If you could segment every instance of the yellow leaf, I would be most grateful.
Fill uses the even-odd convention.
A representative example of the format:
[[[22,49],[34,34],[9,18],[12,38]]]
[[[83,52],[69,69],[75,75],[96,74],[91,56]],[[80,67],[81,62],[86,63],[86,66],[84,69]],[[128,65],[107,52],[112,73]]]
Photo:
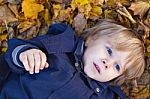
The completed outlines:
[[[4,33],[3,32],[3,28],[4,27],[0,26],[0,34]]]
[[[150,46],[147,47],[147,52],[150,52]]]
[[[103,5],[104,1],[105,0],[91,0],[91,3],[93,3],[93,5]]]
[[[96,16],[100,16],[102,14],[102,10],[100,6],[93,6],[91,12],[92,15]]]
[[[150,7],[150,4],[147,2],[140,1],[138,2],[132,3],[130,7],[128,8],[131,9],[134,13],[134,15],[139,15],[141,19],[142,17],[143,19],[144,14],[147,12]]]
[[[56,18],[59,14],[59,13],[62,8],[60,4],[53,4],[54,14],[53,18],[56,19]]]
[[[34,1],[36,0],[24,0],[22,3],[22,10],[24,13],[24,15],[26,18],[37,19],[38,15],[38,13],[44,10],[44,6],[42,4],[38,4]]]
[[[91,0],[72,0],[71,5],[71,6],[73,10],[77,7],[86,5],[91,3]]]
[[[84,13],[87,20],[90,16],[90,12],[92,8],[90,4],[88,4],[79,8],[79,12]],[[82,8],[82,12],[81,10]]]
[[[92,1],[90,0],[73,0],[73,2],[77,3],[75,4],[84,5],[88,4]]]
[[[68,19],[68,22],[71,18],[71,10],[72,9],[68,8],[64,10],[61,10],[58,17],[59,21],[63,21],[66,20],[67,21]]]
[[[105,0],[107,6],[115,6],[116,0]]]
[[[20,33],[24,32],[25,31],[35,25],[37,23],[34,21],[29,22],[31,21],[25,21],[23,22],[20,24],[19,24],[17,28],[18,28]]]
[[[112,16],[110,15],[112,12],[112,10],[106,9],[104,12],[105,18],[107,18],[111,17],[112,20]]]
[[[6,52],[7,48],[5,47],[3,47],[2,50],[2,52]]]
[[[6,40],[7,38],[7,34],[2,34],[4,35],[0,35],[0,41]]]
[[[45,9],[44,19],[45,21],[48,25],[49,26],[51,22],[50,15],[50,13],[48,9]]]

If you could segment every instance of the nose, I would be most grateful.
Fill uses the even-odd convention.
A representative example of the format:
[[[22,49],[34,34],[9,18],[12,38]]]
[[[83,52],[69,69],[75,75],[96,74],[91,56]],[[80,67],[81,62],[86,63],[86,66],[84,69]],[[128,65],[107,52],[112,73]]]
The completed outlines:
[[[101,60],[105,68],[106,69],[112,66],[114,64],[112,62],[107,60],[108,59],[103,59]]]

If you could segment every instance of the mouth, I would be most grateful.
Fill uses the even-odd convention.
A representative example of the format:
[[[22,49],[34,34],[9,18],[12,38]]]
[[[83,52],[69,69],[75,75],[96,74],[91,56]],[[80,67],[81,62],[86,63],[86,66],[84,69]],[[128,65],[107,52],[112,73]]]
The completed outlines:
[[[100,69],[98,65],[97,64],[93,62],[93,64],[95,68],[98,72],[99,73],[100,73]]]

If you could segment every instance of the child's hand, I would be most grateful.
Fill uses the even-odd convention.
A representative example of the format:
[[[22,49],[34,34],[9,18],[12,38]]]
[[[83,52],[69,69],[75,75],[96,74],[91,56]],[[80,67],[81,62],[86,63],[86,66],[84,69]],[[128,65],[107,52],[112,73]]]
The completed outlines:
[[[39,70],[41,70],[45,68],[48,68],[49,64],[46,62],[47,58],[45,54],[40,50],[36,49],[31,49],[26,51],[25,51],[20,54],[19,58],[20,60],[23,64],[26,70],[29,71],[30,74],[37,73],[39,73]]]

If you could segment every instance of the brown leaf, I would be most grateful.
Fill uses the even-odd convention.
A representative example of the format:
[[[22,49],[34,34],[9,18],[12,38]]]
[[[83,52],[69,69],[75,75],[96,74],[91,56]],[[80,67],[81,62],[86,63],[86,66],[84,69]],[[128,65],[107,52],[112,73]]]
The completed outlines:
[[[19,17],[18,8],[18,6],[14,4],[10,4],[9,2],[8,6],[13,13],[14,13],[17,18]]]
[[[79,34],[78,35],[84,31],[82,30],[86,27],[87,21],[84,16],[84,14],[79,14],[74,18],[73,25],[75,27],[75,31]]]
[[[21,3],[22,0],[8,0],[6,1],[12,4],[17,4]]]
[[[20,33],[24,32],[25,31],[35,25],[37,23],[34,21],[27,21],[29,20],[25,21],[20,24],[19,24],[17,28],[18,28]]]
[[[8,0],[0,0],[0,4],[2,5],[8,2],[6,1]]]
[[[150,4],[147,2],[140,1],[138,2],[132,3],[130,7],[128,8],[131,9],[134,13],[134,15],[139,15],[141,19],[142,17],[143,19],[143,17],[150,7]]]
[[[121,3],[117,2],[118,9],[117,10],[118,13],[128,18],[132,23],[136,23],[136,22],[128,11]]]
[[[2,20],[7,24],[11,22],[13,22],[18,21],[15,16],[10,10],[7,6],[8,5],[2,5],[4,6],[0,6],[0,19]]]

